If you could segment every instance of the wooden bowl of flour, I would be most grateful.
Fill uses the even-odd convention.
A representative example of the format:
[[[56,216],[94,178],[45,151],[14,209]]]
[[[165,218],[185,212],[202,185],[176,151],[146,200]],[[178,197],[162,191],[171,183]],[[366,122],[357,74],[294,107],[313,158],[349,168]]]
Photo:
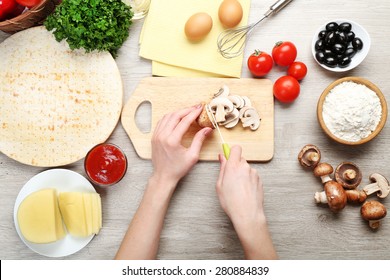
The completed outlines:
[[[347,145],[358,145],[366,143],[375,138],[381,131],[386,123],[388,111],[386,101],[384,96],[380,89],[373,83],[365,79],[358,77],[346,77],[337,80],[332,83],[324,90],[319,99],[317,107],[317,117],[320,125],[323,130],[330,138],[339,143]]]

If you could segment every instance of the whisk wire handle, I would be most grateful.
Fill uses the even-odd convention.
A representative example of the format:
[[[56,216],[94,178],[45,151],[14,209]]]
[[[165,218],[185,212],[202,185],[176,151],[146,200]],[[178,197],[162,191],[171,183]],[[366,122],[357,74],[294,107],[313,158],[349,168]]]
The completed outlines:
[[[228,59],[233,58],[238,56],[242,53],[244,48],[245,42],[252,30],[261,22],[266,18],[272,15],[277,13],[291,2],[294,0],[279,0],[270,6],[269,10],[256,22],[249,25],[240,27],[233,29],[229,29],[219,34],[217,41],[217,46],[220,53],[223,57]]]

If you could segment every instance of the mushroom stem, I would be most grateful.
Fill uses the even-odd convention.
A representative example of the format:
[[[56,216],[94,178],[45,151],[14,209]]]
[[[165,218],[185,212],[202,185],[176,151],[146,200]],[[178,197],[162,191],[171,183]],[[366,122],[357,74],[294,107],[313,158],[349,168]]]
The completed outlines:
[[[348,169],[344,171],[343,176],[345,180],[351,181],[355,179],[357,174],[355,170],[351,169]]]
[[[369,227],[373,229],[378,229],[380,226],[380,220],[370,220],[369,223]]]
[[[315,162],[319,160],[319,154],[316,152],[308,152],[306,156],[306,159],[310,161],[311,162]]]
[[[314,196],[315,202],[318,203],[327,204],[328,202],[325,191],[321,191],[323,192],[316,192]]]
[[[364,186],[363,190],[366,194],[368,196],[376,192],[380,191],[380,189],[377,182]]]
[[[330,181],[333,179],[328,175],[323,175],[325,176],[320,176],[322,183],[325,184],[325,183]]]

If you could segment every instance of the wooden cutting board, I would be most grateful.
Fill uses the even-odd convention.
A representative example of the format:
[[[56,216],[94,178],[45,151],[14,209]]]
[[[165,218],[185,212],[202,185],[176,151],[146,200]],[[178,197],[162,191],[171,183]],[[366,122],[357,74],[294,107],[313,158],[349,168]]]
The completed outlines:
[[[139,157],[146,159],[151,159],[151,138],[157,122],[167,113],[208,101],[224,85],[228,86],[232,95],[248,96],[259,113],[261,118],[261,124],[258,130],[252,131],[248,128],[243,128],[240,123],[232,129],[221,128],[221,132],[225,140],[230,146],[241,145],[243,150],[243,156],[249,161],[268,161],[272,159],[274,152],[274,100],[272,90],[272,81],[265,79],[239,79],[217,78],[184,78],[162,77],[149,77],[141,81],[123,108],[121,119],[123,127],[130,138]],[[221,142],[218,134],[215,130],[212,135],[207,138],[200,153],[200,160],[214,161],[218,160],[218,154],[222,152]],[[151,131],[147,133],[142,133],[136,122],[136,113],[143,102],[151,102]],[[183,145],[188,147],[194,135],[200,128],[195,122],[184,137]]]

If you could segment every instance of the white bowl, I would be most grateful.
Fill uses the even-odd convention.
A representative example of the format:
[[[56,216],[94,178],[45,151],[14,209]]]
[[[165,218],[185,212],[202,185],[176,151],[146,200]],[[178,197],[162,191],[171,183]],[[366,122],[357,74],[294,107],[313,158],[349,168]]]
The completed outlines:
[[[356,67],[364,60],[368,53],[370,48],[371,42],[370,36],[366,30],[362,26],[355,22],[350,20],[344,19],[338,19],[332,20],[327,22],[317,29],[313,37],[311,47],[313,56],[315,61],[322,67],[330,71],[335,72],[345,72],[350,70]],[[315,44],[318,39],[318,35],[320,31],[325,30],[326,25],[331,22],[335,22],[338,24],[345,22],[349,22],[352,26],[352,30],[355,34],[355,37],[359,37],[363,43],[363,48],[355,54],[355,55],[352,59],[351,63],[346,67],[342,68],[337,66],[337,67],[332,68],[318,62],[315,55],[316,53],[315,48]]]

